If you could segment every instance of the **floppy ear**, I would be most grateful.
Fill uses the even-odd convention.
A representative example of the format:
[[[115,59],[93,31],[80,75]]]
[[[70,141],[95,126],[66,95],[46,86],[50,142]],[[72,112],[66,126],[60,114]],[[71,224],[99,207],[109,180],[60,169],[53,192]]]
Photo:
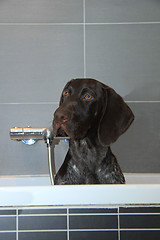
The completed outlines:
[[[99,139],[102,145],[106,145],[109,146],[109,145],[117,140],[119,136],[123,134],[128,128],[134,119],[134,116],[131,110],[128,106],[124,101],[121,96],[116,93],[113,89],[106,86],[106,88],[103,88],[105,93],[106,102],[104,105],[103,113],[102,117],[100,121],[98,132]]]

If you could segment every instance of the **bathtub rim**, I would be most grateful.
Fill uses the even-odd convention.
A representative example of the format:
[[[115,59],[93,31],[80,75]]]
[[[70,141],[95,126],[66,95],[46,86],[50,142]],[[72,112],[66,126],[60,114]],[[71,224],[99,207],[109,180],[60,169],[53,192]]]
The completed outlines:
[[[0,187],[0,207],[21,206],[57,206],[82,205],[128,205],[132,204],[137,205],[149,204],[152,205],[156,204],[160,204],[160,184],[127,184],[123,185],[74,185],[52,186],[30,186],[6,187]]]

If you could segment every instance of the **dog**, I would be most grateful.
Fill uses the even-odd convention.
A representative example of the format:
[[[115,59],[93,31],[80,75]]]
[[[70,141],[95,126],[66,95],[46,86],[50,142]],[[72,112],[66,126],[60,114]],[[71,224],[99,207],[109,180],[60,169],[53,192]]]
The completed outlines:
[[[58,109],[54,113],[53,127],[54,135],[63,137],[68,136],[70,137],[69,148],[64,161],[55,178],[55,184],[59,185],[64,184],[121,184],[125,183],[125,178],[117,161],[111,150],[110,145],[116,141],[120,135],[122,135],[129,127],[134,119],[134,116],[131,110],[121,97],[110,87],[94,79],[84,78],[86,79],[73,79],[67,83],[62,92]]]

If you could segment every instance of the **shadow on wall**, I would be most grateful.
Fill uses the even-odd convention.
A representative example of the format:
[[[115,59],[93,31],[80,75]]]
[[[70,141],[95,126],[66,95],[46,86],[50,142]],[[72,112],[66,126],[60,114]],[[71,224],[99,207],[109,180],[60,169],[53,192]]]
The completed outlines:
[[[144,85],[140,84],[139,83],[139,87],[137,88],[129,94],[124,97],[124,98],[127,102],[127,100],[133,101],[131,100],[136,101],[160,101],[160,78],[158,82],[158,80],[154,82],[150,83],[142,84]]]
[[[159,173],[160,171],[160,117],[160,102],[156,102],[160,100],[160,82],[155,82],[153,83],[142,86],[134,91],[130,94],[125,97],[125,100],[136,101],[138,102],[128,102],[128,104],[132,110],[135,116],[135,119],[133,123],[126,133],[120,137],[120,139],[113,145],[113,149],[115,150],[121,167],[124,172],[139,173]]]

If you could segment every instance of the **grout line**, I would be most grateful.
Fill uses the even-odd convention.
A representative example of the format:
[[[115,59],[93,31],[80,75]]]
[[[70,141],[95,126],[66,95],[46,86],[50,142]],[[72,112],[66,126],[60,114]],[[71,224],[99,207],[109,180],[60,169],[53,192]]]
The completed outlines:
[[[7,103],[0,103],[0,105],[51,105],[49,104],[53,105],[57,105],[60,103],[58,102],[26,102],[22,103],[18,102],[20,103],[16,102],[11,102]],[[148,100],[144,101],[140,101],[132,100],[134,101],[130,100],[132,101],[128,100],[123,100],[127,103],[160,103],[160,100],[150,101],[151,100],[147,101]],[[86,74],[86,68],[85,49],[84,52],[84,77],[87,77],[85,76]]]
[[[57,213],[53,214],[55,213],[51,214],[47,214],[43,213],[45,214],[41,213],[43,214],[20,214],[19,217],[55,217],[59,216],[57,217],[66,216],[68,215],[66,213],[62,214],[61,213],[57,214],[59,213],[55,214]]]
[[[160,215],[160,213],[154,213],[150,212],[146,213],[148,212],[144,213],[139,212],[135,213],[131,213],[130,212],[126,213],[121,213],[118,215],[123,216],[143,216],[148,215],[146,216],[155,215]]]
[[[9,179],[22,178],[44,178],[49,177],[49,174],[37,174],[33,175],[2,175],[1,174],[0,179],[3,178]]]
[[[111,229],[105,229],[107,228],[102,229],[98,228],[99,229],[93,228],[94,229],[90,228],[92,229],[86,229],[88,228],[84,229],[86,228],[82,229],[70,229],[71,232],[79,232],[77,231],[81,232],[84,231],[88,232],[92,231],[90,232],[100,231],[98,232],[105,231],[118,231],[118,229],[113,229],[115,228]]]
[[[82,24],[82,22],[78,23],[79,22],[75,23],[68,22],[66,23],[42,23],[44,22],[38,23],[33,23],[29,22],[28,23],[26,22],[22,23],[14,22],[16,23],[7,22],[3,22],[5,23],[0,23],[0,26],[71,26],[78,25],[82,26],[84,25],[84,21]],[[102,22],[98,23],[94,22],[93,23],[91,22],[87,22],[89,23],[85,23],[85,25],[91,25],[89,26],[96,25],[143,25],[156,24],[160,24],[160,22],[107,22],[109,23]]]
[[[25,230],[20,230],[18,231],[22,233],[29,232],[67,232],[67,229],[41,229],[27,230],[23,229]],[[118,231],[118,229],[113,229],[115,228],[111,229],[98,229],[92,228],[94,229],[70,229],[70,232],[83,232],[81,231],[92,232],[99,231],[99,232],[103,231],[107,232],[105,231]],[[121,231],[160,231],[160,228],[122,228]],[[16,233],[16,231],[14,230],[0,230],[0,233]],[[18,239],[17,237],[16,240]]]
[[[95,22],[91,23],[86,23],[86,25],[140,25],[155,24],[160,24],[160,22],[111,22],[107,23],[103,22],[99,23],[93,23]]]
[[[25,218],[30,217],[59,217],[68,216],[68,215],[68,211],[66,215],[66,213],[63,214],[59,213],[55,214],[57,213],[49,214],[42,213],[40,214],[20,214],[19,217],[27,217]],[[141,212],[131,213],[133,212],[123,213],[118,212],[118,215],[121,216],[153,216],[158,215],[159,217],[160,213],[159,211],[159,213],[157,212],[144,212],[146,213]],[[75,214],[70,213],[69,215],[72,216],[76,217],[77,215],[77,217],[82,216],[117,216],[117,213],[76,213],[78,214],[74,213]],[[10,218],[15,217],[15,215],[1,215],[0,217],[3,218],[9,217]]]
[[[160,231],[160,228],[124,228],[122,229],[120,230],[122,231]]]
[[[60,103],[58,102],[22,102],[24,103],[18,102],[11,102],[7,103],[0,103],[0,105],[43,105],[52,104],[56,104],[56,105]]]
[[[69,208],[67,208],[67,240],[69,240]]]
[[[160,100],[150,101],[146,101],[148,100],[144,101],[133,101],[135,100],[131,101],[127,100],[124,102],[131,103],[160,103]]]
[[[118,210],[118,217],[117,215],[118,219],[118,240],[120,240],[120,218],[119,211],[119,207],[117,208]]]
[[[25,229],[23,230],[19,230],[19,233],[30,232],[34,232],[32,233],[37,232],[67,232],[67,229]]]
[[[6,23],[8,22],[4,23],[0,23],[0,26],[73,26],[71,25],[76,26],[74,25],[80,26],[78,25],[82,26],[84,24],[82,23],[69,23],[71,22],[65,23],[42,23],[44,22],[40,23],[30,23],[32,22],[28,23],[30,22],[26,23],[28,22],[24,23],[26,22],[18,23],[19,22],[15,23],[17,22],[13,23],[8,23],[10,22]]]
[[[117,213],[100,213],[96,212],[98,213],[70,213],[70,216],[117,216]]]
[[[85,23],[86,19],[85,12],[85,0],[83,0],[83,49],[84,47],[83,51],[84,57],[83,55],[84,59],[84,64],[83,62],[84,66],[84,78],[86,78],[86,27]]]
[[[17,208],[16,211],[16,240],[18,240],[18,230],[19,226],[18,228],[19,223],[18,210]]]

